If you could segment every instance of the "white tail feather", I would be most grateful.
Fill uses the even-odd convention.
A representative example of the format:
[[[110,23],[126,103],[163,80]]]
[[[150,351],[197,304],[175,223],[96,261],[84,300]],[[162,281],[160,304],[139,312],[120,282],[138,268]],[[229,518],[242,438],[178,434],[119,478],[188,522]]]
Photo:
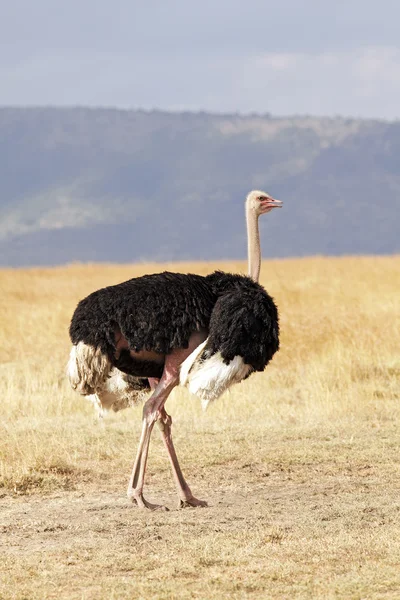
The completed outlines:
[[[208,340],[208,338],[198,346],[195,349],[185,360],[181,365],[180,370],[180,385],[186,386],[188,382],[189,373],[198,357],[199,357]]]
[[[82,342],[80,342],[72,347],[67,368],[67,375],[73,389],[84,395],[89,395],[94,393],[96,389],[103,385],[107,378],[112,367],[110,360],[100,349],[87,345]]]
[[[101,417],[110,410],[115,412],[135,405],[139,402],[147,400],[150,390],[146,388],[142,389],[138,388],[134,385],[136,379],[127,377],[120,371],[114,368],[105,382],[102,388],[97,390],[95,394],[88,397],[94,404]]]
[[[180,383],[188,388],[190,392],[196,395],[201,399],[203,408],[206,409],[209,402],[215,400],[220,396],[232,385],[240,381],[249,374],[252,369],[249,365],[245,364],[241,356],[236,356],[231,360],[229,364],[225,364],[219,352],[204,360],[200,360],[201,353],[207,341],[206,339],[182,364],[180,375]]]
[[[148,389],[141,386],[136,378],[127,376],[117,369],[112,367],[110,360],[100,350],[80,342],[72,347],[67,368],[67,374],[72,387],[93,402],[101,416],[110,409],[117,411],[135,404],[148,396]]]

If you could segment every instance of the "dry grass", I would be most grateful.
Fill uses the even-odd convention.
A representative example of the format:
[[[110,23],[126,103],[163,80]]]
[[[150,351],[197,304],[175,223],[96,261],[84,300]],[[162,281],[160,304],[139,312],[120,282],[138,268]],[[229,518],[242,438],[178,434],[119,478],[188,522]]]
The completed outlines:
[[[205,273],[216,267],[234,271],[244,271],[243,263],[123,266],[75,265],[65,268],[0,271],[0,501],[2,513],[0,524],[0,598],[263,598],[397,598],[400,592],[400,473],[398,459],[400,412],[400,257],[270,261],[263,266],[263,282],[281,307],[282,349],[265,373],[253,376],[202,414],[199,402],[178,389],[167,404],[173,416],[176,445],[186,475],[197,497],[209,499],[209,509],[177,511],[161,514],[142,513],[126,503],[124,493],[140,430],[140,408],[127,410],[97,423],[90,404],[70,391],[63,375],[69,347],[67,332],[69,320],[77,300],[98,287],[162,268]],[[162,444],[155,434],[151,447],[147,493],[149,500],[175,502],[173,486]]]

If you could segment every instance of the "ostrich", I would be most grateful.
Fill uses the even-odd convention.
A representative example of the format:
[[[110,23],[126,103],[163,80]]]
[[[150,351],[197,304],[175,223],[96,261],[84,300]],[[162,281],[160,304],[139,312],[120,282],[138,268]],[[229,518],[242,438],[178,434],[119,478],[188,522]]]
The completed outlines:
[[[246,198],[246,215],[248,246],[248,276],[226,273],[218,271],[206,276],[166,272],[139,277],[94,292],[79,302],[70,324],[72,346],[67,372],[72,387],[81,394],[90,397],[100,408],[118,410],[146,397],[150,390],[152,395],[144,403],[141,437],[128,488],[128,497],[141,508],[167,510],[164,506],[149,503],[143,496],[144,480],[151,433],[157,421],[168,454],[181,506],[207,506],[206,502],[198,499],[193,495],[183,476],[172,441],[171,428],[172,421],[164,406],[172,389],[180,383],[200,398],[204,407],[235,383],[247,378],[252,372],[263,371],[279,347],[278,311],[273,300],[258,282],[261,262],[258,217],[283,204],[263,191],[251,191]]]

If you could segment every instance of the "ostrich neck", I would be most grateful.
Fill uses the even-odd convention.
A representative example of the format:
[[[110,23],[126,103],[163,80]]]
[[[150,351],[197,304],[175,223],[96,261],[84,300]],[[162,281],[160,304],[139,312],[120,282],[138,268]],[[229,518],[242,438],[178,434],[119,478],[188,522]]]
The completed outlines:
[[[259,232],[258,216],[255,211],[246,206],[247,240],[248,238],[248,274],[254,281],[258,282],[260,273],[261,263],[261,252]]]

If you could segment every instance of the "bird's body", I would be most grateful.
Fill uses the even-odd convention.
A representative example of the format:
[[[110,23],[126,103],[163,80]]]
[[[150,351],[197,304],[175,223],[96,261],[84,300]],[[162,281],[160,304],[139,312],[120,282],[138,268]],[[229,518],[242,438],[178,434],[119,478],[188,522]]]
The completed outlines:
[[[160,422],[163,438],[169,455],[181,502],[186,505],[197,506],[206,504],[194,498],[184,479],[177,460],[171,437],[171,420],[165,411],[164,404],[171,390],[180,383],[199,396],[205,405],[219,396],[233,384],[246,378],[254,371],[262,371],[279,347],[278,313],[274,301],[257,281],[260,261],[257,257],[249,266],[251,277],[217,271],[206,276],[165,272],[159,274],[147,275],[95,291],[79,303],[71,320],[70,335],[73,346],[68,367],[68,374],[72,387],[84,395],[91,396],[101,408],[121,409],[142,397],[149,388],[154,392],[144,406],[142,436],[127,494],[141,507],[160,508],[145,501],[142,492],[150,435],[155,422]],[[253,192],[247,203],[248,214],[255,210],[255,217],[281,204],[265,194],[254,209],[253,196],[263,192]],[[251,224],[248,218],[248,231],[251,235]],[[263,201],[267,208],[260,210]],[[249,246],[250,257],[254,253]]]
[[[117,341],[114,333],[118,330],[127,342],[129,349],[136,352],[151,351],[164,356],[174,348],[187,348],[191,333],[207,327],[215,300],[215,296],[206,282],[205,277],[165,272],[158,274],[146,275],[112,286],[95,291],[79,303],[71,321],[70,330],[71,341],[75,344],[81,341],[101,349],[116,366]],[[134,374],[127,365],[124,370]],[[151,373],[147,376],[157,376]]]
[[[166,272],[138,277],[122,283],[95,291],[79,303],[71,320],[70,331],[71,342],[75,345],[81,342],[91,347],[98,348],[107,356],[113,366],[130,375],[140,377],[161,377],[165,358],[174,348],[187,349],[191,335],[195,332],[208,331],[209,335],[208,349],[211,356],[220,350],[223,361],[230,361],[239,354],[253,370],[262,371],[278,347],[278,319],[275,304],[262,287],[247,276],[235,275],[217,271],[207,276]],[[140,365],[139,361],[148,363],[146,372]],[[209,328],[211,317],[213,326]]]

